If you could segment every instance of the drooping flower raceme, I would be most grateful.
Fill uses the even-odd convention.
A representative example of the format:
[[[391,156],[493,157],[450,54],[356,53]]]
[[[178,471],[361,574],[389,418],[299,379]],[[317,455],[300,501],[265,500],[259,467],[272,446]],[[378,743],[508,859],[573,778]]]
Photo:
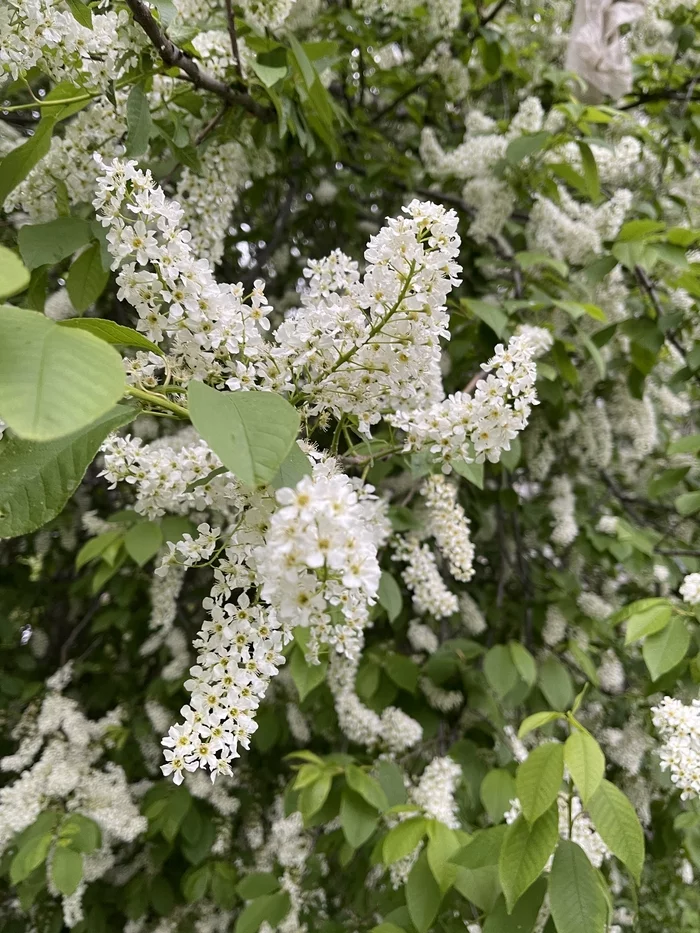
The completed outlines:
[[[682,800],[700,796],[700,700],[696,699],[688,706],[676,699],[666,696],[658,706],[652,709],[654,725],[664,741],[659,753],[662,770],[669,770],[672,782],[680,788]]]

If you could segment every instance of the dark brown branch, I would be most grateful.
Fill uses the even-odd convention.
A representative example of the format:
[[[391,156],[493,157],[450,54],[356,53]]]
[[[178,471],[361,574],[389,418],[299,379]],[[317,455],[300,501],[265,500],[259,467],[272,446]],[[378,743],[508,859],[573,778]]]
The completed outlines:
[[[237,91],[205,70],[193,59],[171,41],[161,29],[143,0],[125,0],[136,22],[140,25],[159,54],[165,65],[179,68],[193,85],[199,89],[207,91],[221,98],[229,104],[239,106],[263,122],[270,122],[273,118],[273,113],[253,99],[247,92]]]
[[[499,0],[484,16],[480,18],[480,27],[482,27],[493,21],[503,7],[507,4],[508,0]]]
[[[242,81],[243,74],[238,46],[234,12],[233,11],[232,0],[225,0],[228,30],[230,38],[233,55],[235,60],[239,75]]]

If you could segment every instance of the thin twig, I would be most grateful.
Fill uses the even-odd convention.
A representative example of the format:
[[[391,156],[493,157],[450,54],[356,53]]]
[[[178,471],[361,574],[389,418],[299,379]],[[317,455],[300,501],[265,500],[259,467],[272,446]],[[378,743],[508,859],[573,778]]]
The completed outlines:
[[[236,91],[224,82],[205,70],[192,58],[169,39],[161,29],[143,0],[125,0],[135,20],[142,28],[166,65],[179,68],[194,86],[218,96],[229,103],[240,106],[263,122],[270,122],[274,117],[273,112],[259,104],[246,92]]]
[[[225,0],[227,19],[227,23],[233,54],[241,81],[243,78],[243,74],[238,46],[234,12],[232,4],[232,0]]]
[[[208,122],[200,131],[195,138],[195,145],[197,146],[202,143],[219,124],[228,110],[228,104],[225,104]]]
[[[508,0],[499,0],[486,14],[486,15],[480,18],[480,28],[491,22],[496,17],[503,7],[507,4]]]

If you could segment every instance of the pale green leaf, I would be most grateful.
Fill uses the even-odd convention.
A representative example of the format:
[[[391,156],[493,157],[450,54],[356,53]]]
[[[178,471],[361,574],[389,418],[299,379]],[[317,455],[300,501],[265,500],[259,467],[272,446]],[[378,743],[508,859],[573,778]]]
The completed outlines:
[[[624,793],[609,781],[603,780],[595,793],[588,802],[587,807],[596,829],[605,843],[615,856],[627,866],[635,879],[639,883],[644,861],[644,833],[634,808]]]
[[[91,238],[91,227],[88,221],[72,216],[64,216],[45,223],[22,226],[19,231],[18,242],[20,253],[27,267],[31,270],[46,264],[54,264],[66,258],[87,244]]]
[[[560,790],[563,777],[564,761],[564,748],[559,742],[546,742],[533,750],[519,766],[516,775],[517,796],[520,801],[523,812],[528,822],[533,823],[554,803]]]
[[[405,888],[406,901],[411,920],[418,933],[426,933],[431,927],[438,911],[442,897],[439,885],[433,876],[428,862],[426,852],[422,851],[409,875]]]
[[[95,242],[78,256],[72,264],[67,277],[66,286],[73,307],[80,313],[84,312],[97,300],[104,290],[109,279],[109,272],[103,269],[101,257],[101,247],[99,242]]]
[[[607,928],[607,910],[605,898],[599,884],[596,872],[584,851],[575,843],[561,839],[557,848],[550,873],[549,888],[550,908],[556,927],[557,933],[604,933]]]
[[[382,852],[384,864],[389,865],[412,853],[423,838],[427,831],[427,821],[422,817],[408,818],[391,829],[385,838],[382,845]]]
[[[563,716],[563,713],[551,711],[543,711],[528,716],[522,723],[519,729],[518,736],[521,739],[534,730],[555,721]]]
[[[124,538],[124,546],[127,553],[139,566],[143,566],[156,555],[163,542],[163,536],[160,526],[155,522],[150,521],[133,525],[127,532]]]
[[[378,597],[379,603],[386,611],[390,622],[392,622],[398,617],[401,612],[403,604],[403,599],[401,590],[394,576],[386,571],[382,571],[379,584]]]
[[[567,740],[564,747],[564,760],[582,800],[586,805],[598,788],[603,778],[605,770],[605,758],[597,741],[590,734],[574,730]]]
[[[60,893],[67,897],[75,892],[82,878],[83,872],[83,859],[81,854],[68,847],[57,846],[54,852],[51,867],[52,880]]]
[[[627,620],[625,641],[626,645],[661,631],[666,627],[671,618],[672,610],[671,605],[660,604],[651,607],[640,613],[633,615]]]
[[[29,284],[30,278],[30,273],[18,255],[13,251],[4,246],[0,246],[0,300],[13,296],[25,290]]]
[[[189,415],[197,430],[232,473],[247,485],[267,484],[274,478],[291,449],[299,430],[300,422],[298,413],[284,398],[272,392],[254,391],[221,392],[192,379],[188,387]]]
[[[75,328],[92,334],[102,340],[113,345],[129,346],[163,356],[163,351],[138,331],[106,319],[96,318],[72,318],[67,320],[59,322],[61,327]]]
[[[645,663],[653,681],[672,669],[684,658],[690,644],[690,635],[684,622],[680,616],[674,616],[668,625],[661,631],[646,638],[644,642],[642,652]]]
[[[234,929],[234,933],[258,933],[262,923],[267,922],[274,930],[289,912],[290,900],[287,892],[279,892],[277,893],[258,897],[247,905],[238,916]]]
[[[125,375],[121,359],[114,349],[90,334],[64,329],[36,312],[3,306],[0,310],[0,417],[23,439],[47,441],[79,430],[103,415],[124,395]]]
[[[142,156],[147,150],[152,127],[152,122],[148,98],[141,83],[133,85],[127,100],[127,128],[126,155],[131,158]]]
[[[480,786],[480,799],[491,821],[496,823],[501,821],[505,812],[510,808],[510,802],[516,795],[516,783],[512,775],[504,769],[492,769],[483,779]]]
[[[40,122],[33,135],[23,144],[12,149],[0,162],[0,209],[8,195],[18,186],[49,151],[55,120],[46,118]]]
[[[341,826],[345,837],[350,846],[354,849],[358,848],[368,840],[377,827],[379,820],[376,808],[366,802],[358,793],[346,788],[341,794],[340,814]]]
[[[508,909],[511,912],[517,901],[542,873],[559,839],[557,806],[554,805],[532,824],[528,823],[524,816],[520,815],[507,829],[499,857],[499,876]]]

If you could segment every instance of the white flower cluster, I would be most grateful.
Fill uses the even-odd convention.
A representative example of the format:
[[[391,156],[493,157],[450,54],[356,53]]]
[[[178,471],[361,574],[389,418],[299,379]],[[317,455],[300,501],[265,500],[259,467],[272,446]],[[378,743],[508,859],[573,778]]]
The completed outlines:
[[[448,589],[439,571],[434,553],[427,544],[422,544],[414,534],[397,539],[394,545],[394,559],[408,564],[401,573],[404,583],[412,593],[415,610],[420,614],[427,614],[437,619],[448,617],[457,611],[459,606],[457,596]]]
[[[93,13],[91,27],[84,26],[75,18],[68,5],[60,0],[8,0],[0,8],[0,34],[4,38],[0,47],[0,72],[7,72],[16,80],[34,68],[38,68],[57,82],[67,80],[91,88],[105,88],[109,82],[138,64],[140,49],[146,45],[146,38],[132,23],[126,10]]]
[[[430,627],[417,619],[413,619],[409,624],[407,632],[407,636],[413,650],[417,652],[423,652],[429,655],[434,653],[439,648],[439,641],[438,637]]]
[[[568,476],[559,476],[554,478],[551,485],[553,497],[550,501],[550,511],[554,519],[554,525],[551,535],[552,542],[561,547],[566,547],[572,543],[578,534],[578,526],[576,521],[575,508],[576,502],[571,481]]]
[[[287,367],[307,398],[308,412],[313,415],[326,411],[338,419],[344,414],[357,416],[361,430],[366,432],[382,418],[382,413],[428,405],[443,397],[440,367],[440,338],[449,338],[446,297],[453,286],[459,284],[457,214],[438,205],[414,200],[404,209],[405,217],[393,218],[369,241],[365,254],[367,269],[360,280],[351,262],[324,263],[320,269],[312,266],[309,287],[301,296],[303,307],[290,314],[277,330],[273,356],[278,365]],[[334,291],[331,276],[339,277],[343,291]]]
[[[662,770],[670,770],[671,781],[680,789],[682,800],[691,799],[700,795],[700,700],[696,699],[688,706],[676,699],[666,696],[657,707],[652,708],[653,723],[664,741],[659,753]]]
[[[286,626],[300,625],[310,629],[309,655],[315,659],[320,645],[331,645],[338,652],[355,658],[362,648],[362,632],[369,620],[369,607],[376,601],[380,576],[377,549],[384,541],[384,524],[375,520],[376,509],[371,486],[359,486],[346,476],[335,472],[334,460],[316,465],[313,476],[301,479],[294,489],[287,488],[277,491],[278,509],[271,517],[264,545],[256,550],[254,560],[259,580],[264,581],[260,594]]]
[[[102,472],[113,488],[119,483],[124,482],[133,487],[136,495],[135,510],[151,519],[170,513],[185,515],[208,508],[214,508],[225,513],[240,503],[239,484],[229,473],[220,474],[207,482],[191,488],[191,484],[204,479],[213,471],[221,467],[221,461],[191,427],[145,445],[140,438],[109,436],[103,445],[104,467]]]
[[[580,265],[602,252],[602,241],[615,238],[632,203],[632,192],[626,189],[617,189],[609,200],[597,208],[590,204],[577,202],[562,185],[558,185],[559,203],[555,203],[544,196],[536,195],[529,219],[526,232],[529,249],[545,252],[550,256]]]
[[[478,605],[472,597],[466,592],[462,592],[459,596],[459,609],[462,623],[466,631],[471,635],[478,635],[483,633],[487,627],[486,621]]]
[[[355,679],[359,663],[357,659],[351,660],[346,657],[335,653],[331,658],[328,676],[328,685],[333,696],[340,729],[351,742],[364,746],[369,749],[384,748],[392,754],[398,754],[411,748],[421,741],[423,733],[421,725],[395,706],[390,706],[384,709],[380,716],[361,702],[355,690]]]
[[[545,618],[545,624],[542,631],[542,636],[545,643],[550,647],[554,647],[562,643],[565,639],[568,626],[568,622],[562,610],[557,605],[551,605],[547,607]]]
[[[683,581],[679,589],[679,593],[685,602],[692,606],[700,605],[700,573],[695,572],[685,576]]]
[[[468,582],[474,574],[473,564],[475,551],[470,536],[470,523],[462,507],[457,501],[457,487],[451,483],[441,474],[432,474],[422,486],[421,492],[425,499],[428,509],[428,529],[448,565],[451,574],[459,581]]]
[[[453,830],[460,827],[455,791],[462,778],[462,770],[458,763],[449,757],[436,757],[427,765],[417,785],[411,794],[412,801],[420,807],[428,818],[438,820]]]
[[[258,31],[263,32],[268,29],[273,30],[278,29],[288,17],[294,6],[295,0],[239,0],[245,20]]]
[[[125,95],[121,93],[117,95],[116,107],[105,98],[97,100],[65,124],[62,136],[56,134],[52,137],[49,152],[18,186],[6,198],[5,211],[22,210],[33,224],[48,221],[58,216],[57,193],[60,184],[64,185],[68,200],[71,205],[92,201],[98,176],[101,170],[94,158],[94,152],[98,150],[104,159],[112,159],[123,151],[120,141],[127,129],[125,115]]]
[[[406,433],[405,450],[427,449],[435,456],[442,459],[447,466],[451,460],[498,462],[502,451],[510,451],[510,443],[527,424],[532,405],[537,404],[535,389],[536,369],[533,359],[534,351],[526,335],[512,337],[507,346],[497,344],[493,357],[480,367],[488,375],[477,383],[473,395],[458,392],[431,406],[414,412],[402,410],[387,419]]]
[[[101,223],[106,229],[113,269],[117,269],[118,298],[132,304],[139,316],[137,327],[156,343],[169,339],[169,353],[188,377],[217,375],[233,390],[252,383],[257,375],[267,374],[267,368],[252,369],[253,362],[266,355],[262,333],[270,327],[266,319],[271,309],[265,300],[261,283],[256,283],[248,304],[244,303],[242,286],[219,285],[215,280],[207,259],[196,259],[190,245],[191,233],[181,228],[183,210],[177,202],[168,202],[161,188],[155,185],[149,172],[139,171],[135,162],[116,159],[109,166],[96,154],[95,158],[101,168],[94,205]],[[276,390],[283,387],[278,378],[266,378],[266,386]]]

